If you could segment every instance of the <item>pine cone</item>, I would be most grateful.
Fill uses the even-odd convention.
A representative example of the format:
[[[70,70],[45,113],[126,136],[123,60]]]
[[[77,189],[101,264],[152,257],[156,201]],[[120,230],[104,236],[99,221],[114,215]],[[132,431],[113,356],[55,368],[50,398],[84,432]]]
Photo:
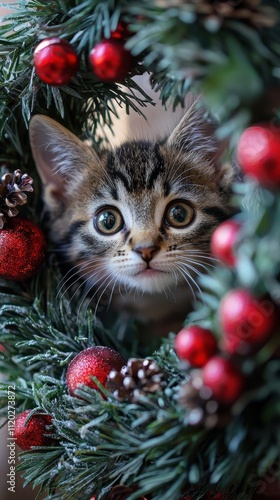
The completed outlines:
[[[220,0],[209,1],[201,0],[191,0],[188,4],[188,6],[193,13],[198,15],[205,25],[218,27],[223,24],[224,20],[241,20],[257,27],[272,27],[278,22],[276,10],[272,7],[262,5],[261,0],[234,0],[230,1]],[[159,7],[180,7],[186,5],[185,0],[157,0],[156,2]]]
[[[26,174],[22,174],[22,172],[18,169],[11,173],[5,173],[2,177],[0,181],[0,229],[2,229],[5,221],[5,216],[12,217],[16,216],[18,213],[17,205],[21,206],[27,203],[27,196],[25,192],[33,192],[32,182],[33,184],[33,179]]]
[[[179,392],[179,402],[183,408],[187,409],[188,423],[190,425],[203,425],[208,428],[219,427],[223,427],[227,425],[231,418],[230,409],[221,405],[215,400],[211,399],[211,392],[203,384],[200,370],[194,370],[189,380],[181,385]]]
[[[127,365],[122,368],[120,372],[112,370],[109,375],[106,386],[118,400],[122,401],[126,399],[130,399],[135,402],[139,396],[150,393],[154,393],[166,387],[165,375],[158,366],[155,361],[147,359],[142,359],[130,358],[127,363]]]

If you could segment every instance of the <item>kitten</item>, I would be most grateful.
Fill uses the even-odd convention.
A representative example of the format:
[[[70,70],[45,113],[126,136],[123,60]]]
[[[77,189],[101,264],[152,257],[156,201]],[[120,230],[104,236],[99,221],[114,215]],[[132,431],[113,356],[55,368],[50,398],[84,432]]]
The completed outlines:
[[[79,277],[87,284],[86,293],[94,298],[98,295],[97,304],[105,292],[108,302],[112,301],[113,306],[143,320],[155,322],[160,334],[164,335],[175,325],[172,321],[176,318],[176,328],[179,328],[192,303],[192,295],[198,289],[197,276],[205,271],[205,264],[210,263],[209,246],[211,234],[217,225],[231,215],[230,190],[235,173],[232,164],[220,162],[221,149],[214,134],[216,128],[212,122],[205,119],[205,111],[193,103],[179,124],[166,140],[161,142],[135,141],[125,143],[113,150],[107,149],[96,152],[55,121],[45,116],[35,115],[30,122],[30,140],[34,158],[44,186],[44,200],[50,216],[51,240],[62,250],[73,266],[65,280],[67,286],[70,274],[74,280]]]

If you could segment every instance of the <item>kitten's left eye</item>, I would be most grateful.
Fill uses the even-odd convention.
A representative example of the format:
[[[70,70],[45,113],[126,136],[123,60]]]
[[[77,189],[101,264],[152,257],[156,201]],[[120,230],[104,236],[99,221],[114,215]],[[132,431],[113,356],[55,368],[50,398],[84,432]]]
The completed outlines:
[[[98,211],[94,219],[94,223],[95,227],[100,234],[110,235],[114,234],[121,230],[123,226],[123,219],[121,213],[115,208],[109,207]]]
[[[167,208],[165,214],[165,223],[170,226],[176,228],[183,228],[189,225],[192,221],[194,217],[194,210],[192,206],[186,202],[181,201],[177,200],[170,203]]]

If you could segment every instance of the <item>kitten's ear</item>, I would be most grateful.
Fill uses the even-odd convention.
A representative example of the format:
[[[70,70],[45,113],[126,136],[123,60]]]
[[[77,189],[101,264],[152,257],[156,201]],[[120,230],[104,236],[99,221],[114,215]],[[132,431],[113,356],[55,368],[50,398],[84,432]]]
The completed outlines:
[[[55,121],[48,117],[41,115],[35,115],[30,122],[29,134],[31,147],[33,155],[40,176],[45,186],[50,184],[55,188],[63,195],[63,191],[67,185],[71,184],[71,181],[78,183],[83,179],[82,170],[91,163],[99,163],[96,153],[88,147],[72,133]]]
[[[220,143],[216,137],[215,133],[216,129],[216,125],[213,120],[209,119],[206,115],[206,110],[202,106],[200,98],[195,98],[192,94],[189,97],[189,102],[187,103],[188,109],[186,113],[177,126],[167,141],[167,146],[174,147],[184,153],[190,153],[199,157],[213,161],[217,160],[223,153],[226,147],[226,143]]]

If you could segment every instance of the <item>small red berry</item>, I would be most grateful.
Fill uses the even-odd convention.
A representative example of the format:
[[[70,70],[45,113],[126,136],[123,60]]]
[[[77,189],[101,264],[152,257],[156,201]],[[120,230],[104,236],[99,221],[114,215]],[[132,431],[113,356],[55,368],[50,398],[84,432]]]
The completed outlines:
[[[75,396],[75,390],[80,386],[85,385],[94,389],[98,390],[97,386],[92,379],[94,375],[102,385],[105,385],[108,376],[111,370],[115,369],[115,370],[120,371],[125,362],[120,354],[116,351],[110,348],[103,346],[95,346],[84,350],[74,357],[74,358],[69,365],[66,376],[66,381],[70,395]]]
[[[274,129],[268,124],[248,127],[240,137],[237,148],[237,159],[245,173],[257,179],[262,184],[267,186],[280,185],[280,130],[275,128]]]
[[[124,21],[119,21],[117,26],[116,30],[112,31],[111,34],[111,38],[126,40],[131,36],[131,32],[129,30],[127,23],[122,22]]]
[[[213,255],[221,260],[225,264],[229,266],[234,266],[236,262],[236,258],[234,252],[234,246],[237,240],[240,231],[241,223],[237,221],[233,220],[228,220],[219,225],[216,229],[212,235],[211,242],[211,251]]]
[[[256,299],[248,290],[242,289],[234,289],[227,293],[223,298],[220,305],[219,315],[221,328],[224,335],[224,339],[225,349],[230,353],[246,354],[251,348],[259,345],[271,336],[277,319],[277,313],[275,305],[269,299]]]
[[[211,358],[203,368],[202,375],[204,385],[211,389],[213,398],[214,398],[219,402],[223,404],[229,405],[235,402],[237,398],[241,395],[244,385],[244,376],[239,372],[231,361],[218,356]]]
[[[213,334],[210,330],[194,325],[182,329],[177,335],[175,339],[175,349],[179,358],[188,362],[193,367],[203,367],[209,359],[217,352],[217,342]]]
[[[98,43],[91,51],[89,57],[90,63],[93,71],[97,77],[105,82],[117,82],[121,81],[128,76],[129,71],[132,69],[133,61],[131,53],[125,48],[123,40],[113,38],[109,39],[105,39]]]
[[[15,423],[14,436],[13,436],[18,446],[23,450],[29,450],[36,446],[47,446],[53,443],[53,439],[50,437],[51,431],[46,428],[52,424],[52,419],[50,415],[44,414],[35,414],[30,417],[27,423],[27,418],[32,410],[27,410],[22,413],[16,417]]]
[[[38,44],[34,52],[34,65],[36,73],[41,80],[49,85],[58,86],[67,84],[76,73],[78,69],[79,63],[78,55],[70,43],[65,40],[58,38],[47,38]]]

